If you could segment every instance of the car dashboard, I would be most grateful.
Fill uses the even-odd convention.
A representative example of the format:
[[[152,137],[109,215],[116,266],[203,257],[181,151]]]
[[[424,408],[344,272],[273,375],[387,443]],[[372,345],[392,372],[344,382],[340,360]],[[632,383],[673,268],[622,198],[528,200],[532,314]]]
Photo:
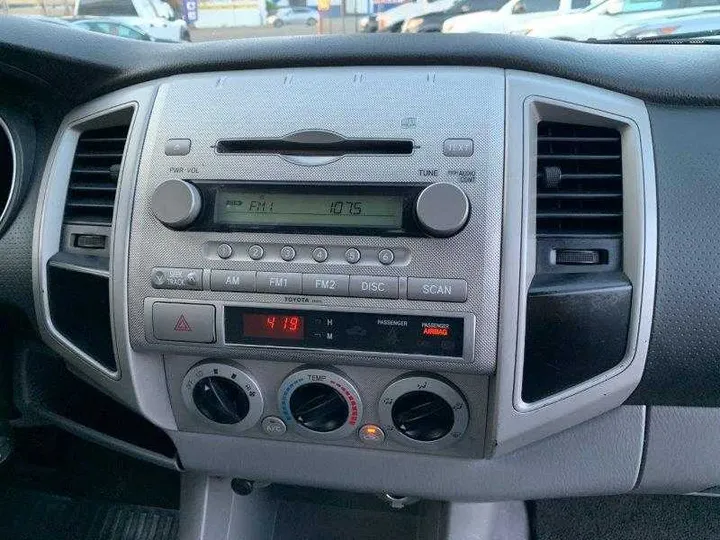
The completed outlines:
[[[14,168],[1,171],[6,205],[0,221],[0,296],[7,328],[20,328],[6,347],[15,364],[15,405],[87,438],[154,463],[192,473],[373,493],[398,493],[430,499],[480,501],[644,492],[688,493],[708,490],[720,483],[712,458],[717,450],[717,320],[720,298],[714,276],[718,250],[716,129],[720,100],[713,46],[615,46],[538,41],[514,36],[384,36],[231,42],[186,46],[133,43],[109,54],[115,40],[60,28],[24,35],[33,23],[2,20],[0,121]],[[62,403],[65,378],[47,367],[58,360],[72,376],[123,407],[164,438],[162,450],[56,414],[46,395]],[[86,45],[106,45],[104,55]]]

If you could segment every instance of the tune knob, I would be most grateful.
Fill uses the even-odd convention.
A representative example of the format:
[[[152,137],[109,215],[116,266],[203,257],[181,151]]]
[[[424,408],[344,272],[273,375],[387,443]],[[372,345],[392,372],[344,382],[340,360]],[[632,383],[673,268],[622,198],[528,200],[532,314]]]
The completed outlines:
[[[186,406],[195,413],[195,417],[205,425],[212,425],[220,430],[241,431],[254,426],[262,415],[264,403],[259,386],[250,375],[235,365],[214,362],[196,364],[186,375],[183,381],[182,392]]]
[[[158,220],[168,227],[178,229],[189,226],[199,215],[202,205],[201,195],[198,189],[192,184],[183,180],[173,179],[164,182],[156,188],[152,197],[151,206],[152,212]]]
[[[428,234],[435,237],[450,237],[461,231],[466,225],[470,211],[470,204],[467,196],[464,191],[455,184],[447,183],[435,183],[422,190],[415,202],[415,213],[420,227]]]

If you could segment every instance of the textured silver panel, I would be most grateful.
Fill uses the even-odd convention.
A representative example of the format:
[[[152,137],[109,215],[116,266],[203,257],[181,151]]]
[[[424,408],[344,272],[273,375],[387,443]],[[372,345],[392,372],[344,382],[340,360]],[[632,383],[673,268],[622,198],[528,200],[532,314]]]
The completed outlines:
[[[180,431],[207,434],[207,445],[213,444],[211,434],[231,435],[236,438],[237,458],[227,464],[230,470],[243,460],[243,447],[264,440],[287,454],[294,452],[300,442],[318,448],[332,446],[363,449],[366,453],[393,454],[379,450],[394,452],[428,454],[473,458],[482,458],[485,436],[485,423],[488,394],[488,377],[463,374],[445,374],[445,378],[461,391],[467,403],[467,416],[468,426],[463,436],[451,446],[440,448],[430,445],[414,447],[394,441],[390,436],[380,445],[368,445],[360,441],[356,429],[342,438],[333,440],[311,439],[290,428],[283,436],[268,436],[261,428],[260,422],[240,434],[233,427],[223,428],[198,418],[197,413],[185,405],[182,394],[182,384],[187,371],[202,359],[196,357],[168,355],[163,357],[172,406]],[[381,425],[387,433],[391,427],[383,423],[379,411],[380,396],[386,388],[399,377],[411,373],[403,370],[355,366],[338,366],[333,368],[342,376],[348,379],[357,390],[362,404],[358,425],[369,423]],[[285,378],[304,364],[250,360],[242,360],[242,367],[257,383],[264,395],[264,409],[262,417],[273,416],[283,416],[278,404],[277,394]],[[283,464],[266,462],[268,473],[281,470],[286,466],[297,467],[298,462],[291,464],[292,459]]]
[[[406,267],[375,266],[373,275],[457,278],[468,280],[468,302],[446,303],[386,299],[313,297],[311,301],[330,307],[377,309],[381,311],[426,310],[476,314],[476,353],[472,363],[445,364],[358,355],[355,361],[368,364],[486,373],[493,371],[496,358],[502,204],[504,121],[504,79],[502,70],[479,68],[394,68],[266,70],[224,74],[209,74],[171,78],[160,86],[145,140],[137,181],[130,242],[128,294],[130,336],[133,348],[228,356],[248,355],[243,349],[214,345],[186,348],[149,343],[144,339],[143,299],[159,295],[149,287],[149,273],[155,265],[304,273],[367,274],[367,269],[338,260],[325,263],[239,260],[205,256],[204,247],[208,241],[233,243],[329,245],[343,248],[361,245],[408,249],[411,257]],[[169,178],[268,181],[293,185],[349,182],[358,184],[456,182],[458,178],[474,180],[459,184],[471,201],[471,215],[466,229],[449,239],[274,234],[270,233],[207,233],[170,231],[151,216],[150,201],[154,188]],[[324,166],[310,167],[296,165],[274,155],[218,155],[212,146],[220,139],[278,137],[308,129],[322,129],[357,138],[412,139],[416,147],[410,156],[347,156]],[[162,291],[161,296],[177,299],[277,303],[288,301],[283,295],[197,291]],[[335,364],[339,358],[301,351],[254,351],[253,358]],[[472,157],[458,158],[443,156],[443,140],[450,138],[473,138],[475,150]],[[192,149],[187,156],[165,156],[165,142],[172,138],[192,138]]]

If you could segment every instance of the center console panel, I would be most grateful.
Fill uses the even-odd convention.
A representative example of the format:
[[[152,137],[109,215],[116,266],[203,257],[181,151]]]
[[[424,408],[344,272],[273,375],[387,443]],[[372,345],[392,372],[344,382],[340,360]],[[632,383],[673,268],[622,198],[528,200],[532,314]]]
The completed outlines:
[[[470,499],[623,492],[634,486],[641,456],[645,409],[621,406],[641,378],[650,333],[656,257],[654,172],[650,127],[643,102],[593,87],[544,76],[491,68],[431,67],[341,67],[212,73],[172,77],[118,91],[74,111],[60,129],[39,199],[34,269],[40,329],[74,372],[144,416],[170,436],[185,468],[214,475],[355,490]],[[92,280],[108,287],[109,318],[90,317],[71,300],[89,289],[58,295],[57,270],[75,284]],[[95,352],[84,338],[101,326],[111,347]],[[587,460],[588,447],[601,458]]]
[[[232,74],[173,78],[160,86],[148,129],[135,191],[129,246],[128,310],[131,345],[135,350],[163,353],[173,411],[180,430],[267,439],[284,443],[293,441],[478,457],[483,455],[489,377],[496,363],[503,177],[504,79],[501,70],[402,69],[390,76],[378,69],[354,78],[350,69]],[[332,86],[321,109],[309,105],[317,96],[318,84]],[[240,101],[255,103],[252,108],[238,110]]]

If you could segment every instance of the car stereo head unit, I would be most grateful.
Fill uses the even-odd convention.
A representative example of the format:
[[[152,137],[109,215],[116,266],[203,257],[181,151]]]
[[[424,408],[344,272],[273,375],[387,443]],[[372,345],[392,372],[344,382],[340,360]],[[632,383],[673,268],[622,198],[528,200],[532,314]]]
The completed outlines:
[[[166,181],[156,188],[152,200],[152,210],[157,219],[170,228],[197,231],[265,231],[314,234],[370,234],[378,236],[425,236],[447,237],[458,233],[466,225],[470,212],[470,203],[464,191],[455,184],[441,183],[418,185],[321,185],[290,183],[275,183],[227,182],[204,180],[187,181],[174,179]]]

